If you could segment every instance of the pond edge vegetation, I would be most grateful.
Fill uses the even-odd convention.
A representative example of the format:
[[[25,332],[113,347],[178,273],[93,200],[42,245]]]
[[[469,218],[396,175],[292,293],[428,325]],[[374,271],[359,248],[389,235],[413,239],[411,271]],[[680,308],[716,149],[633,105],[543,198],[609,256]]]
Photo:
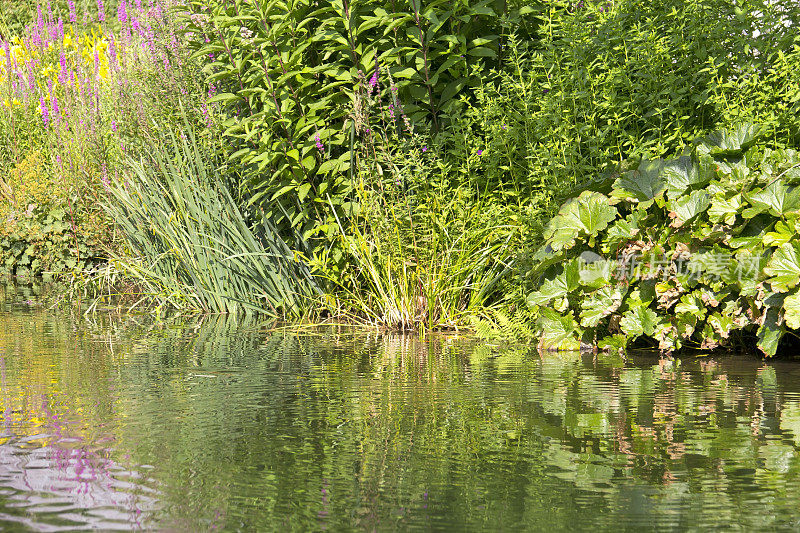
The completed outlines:
[[[800,16],[800,8],[790,2],[687,5],[676,0],[595,2],[407,4],[297,0],[271,3],[235,1],[119,2],[84,6],[81,24],[73,2],[55,2],[6,22],[4,73],[32,77],[28,88],[10,82],[0,88],[9,105],[2,110],[0,140],[13,156],[2,165],[25,179],[0,184],[8,206],[0,214],[22,228],[0,240],[6,274],[56,272],[69,286],[67,302],[87,302],[88,312],[111,307],[185,313],[261,314],[285,320],[342,320],[395,330],[469,329],[484,337],[534,339],[544,351],[595,346],[613,352],[645,346],[665,352],[753,347],[773,356],[798,328],[795,291],[796,152],[800,130],[800,47],[790,28]],[[666,268],[624,280],[612,275],[615,257],[658,253]],[[724,255],[741,264],[745,253],[763,262],[747,281],[709,268],[707,258]],[[74,180],[59,195],[40,195],[29,184],[51,183],[64,176]],[[71,70],[93,81],[91,99],[65,82]],[[92,126],[80,134],[68,112],[84,112]],[[134,78],[146,80],[133,91],[149,108],[122,94]],[[676,258],[693,268],[692,276],[670,271]],[[43,260],[46,247],[67,249],[62,258]],[[29,147],[41,147],[43,157],[19,157]]]

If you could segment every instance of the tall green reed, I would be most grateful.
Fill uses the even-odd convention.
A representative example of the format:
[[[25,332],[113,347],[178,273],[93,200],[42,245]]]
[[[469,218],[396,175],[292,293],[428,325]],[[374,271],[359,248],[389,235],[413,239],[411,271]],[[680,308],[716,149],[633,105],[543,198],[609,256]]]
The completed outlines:
[[[128,246],[129,257],[118,257],[116,264],[142,288],[141,293],[164,306],[216,313],[257,313],[280,317],[298,317],[318,290],[307,268],[295,256],[268,221],[241,211],[206,156],[201,153],[191,128],[180,134],[169,133],[160,145],[152,144],[150,152],[139,159],[129,158],[130,176],[109,186],[110,200],[105,207],[120,229]]]
[[[469,324],[472,317],[483,315],[490,309],[502,305],[502,282],[512,270],[514,250],[519,228],[513,225],[488,224],[486,215],[493,207],[465,197],[467,190],[432,190],[391,198],[386,193],[361,187],[359,192],[362,209],[359,215],[347,221],[338,220],[340,244],[345,253],[347,268],[336,272],[325,256],[317,256],[313,262],[317,274],[329,282],[332,290],[328,299],[332,312],[389,329],[411,331],[438,329],[456,329]]]

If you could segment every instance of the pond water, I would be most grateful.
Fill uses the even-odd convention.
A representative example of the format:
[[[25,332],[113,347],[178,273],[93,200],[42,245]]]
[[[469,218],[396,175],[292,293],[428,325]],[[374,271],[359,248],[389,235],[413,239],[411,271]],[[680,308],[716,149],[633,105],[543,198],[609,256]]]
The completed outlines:
[[[68,530],[73,529],[243,530],[547,530],[706,529],[716,527],[737,530],[800,528],[800,364],[789,361],[769,362],[743,357],[686,358],[670,362],[653,356],[610,357],[574,354],[539,355],[528,347],[498,346],[450,336],[404,337],[337,329],[277,330],[268,324],[217,319],[164,325],[143,319],[59,317],[19,302],[0,311],[0,529]]]

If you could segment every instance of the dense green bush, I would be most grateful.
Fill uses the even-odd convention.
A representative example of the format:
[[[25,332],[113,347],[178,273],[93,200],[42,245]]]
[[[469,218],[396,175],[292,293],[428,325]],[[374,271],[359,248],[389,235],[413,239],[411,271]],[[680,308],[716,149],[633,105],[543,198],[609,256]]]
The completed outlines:
[[[546,348],[578,348],[582,342],[614,350],[644,344],[669,353],[684,347],[706,349],[730,346],[744,335],[755,335],[759,349],[767,355],[774,355],[784,334],[800,329],[800,239],[800,155],[796,151],[753,148],[763,128],[744,125],[708,136],[679,158],[644,160],[564,204],[545,230],[545,243],[537,256],[541,261],[531,275],[537,284],[527,301],[539,314],[540,347]]]
[[[250,199],[261,204],[282,228],[300,228],[306,236],[321,232],[334,239],[332,208],[350,214],[360,176],[379,188],[396,179],[411,151],[439,154],[438,176],[410,176],[410,181],[435,179],[470,188],[476,196],[521,209],[535,222],[550,211],[554,199],[629,156],[658,157],[683,147],[692,139],[740,117],[783,125],[772,134],[790,144],[796,142],[797,79],[794,24],[800,17],[800,8],[792,1],[705,2],[624,0],[615,2],[477,3],[404,4],[376,2],[204,2],[192,1],[188,28],[209,80],[220,93],[214,99],[227,107],[226,135],[235,142],[230,155],[245,166]]]
[[[439,136],[440,151],[449,155],[459,174],[469,176],[481,192],[499,193],[503,201],[533,202],[541,209],[577,185],[590,181],[628,157],[659,157],[683,148],[693,139],[739,119],[771,124],[773,139],[784,144],[796,145],[799,120],[800,78],[796,33],[777,22],[782,19],[798,20],[800,8],[796,2],[706,2],[625,0],[614,2],[583,2],[579,8],[570,2],[553,1],[537,11],[537,40],[508,39],[504,67],[481,77],[484,81],[468,100],[468,111],[455,123],[455,127]]]
[[[92,196],[93,191],[80,181],[67,176],[55,174],[45,163],[40,151],[31,151],[23,161],[12,169],[5,179],[0,178],[0,276],[13,276],[27,280],[42,275],[46,277],[89,268],[100,262],[111,242],[112,234],[111,226]]]
[[[237,142],[232,158],[249,167],[253,201],[266,205],[276,223],[312,232],[315,223],[331,221],[329,207],[346,209],[355,192],[351,177],[359,157],[368,157],[385,140],[377,138],[389,127],[403,139],[417,126],[443,132],[464,108],[459,96],[467,87],[479,85],[483,65],[499,65],[504,25],[520,16],[520,10],[485,0],[476,3],[463,1],[403,4],[383,1],[362,2],[293,0],[286,2],[194,0],[188,30],[195,38],[197,56],[207,61],[208,80],[220,92],[212,100],[226,104],[229,114],[226,135]],[[374,130],[379,124],[385,125],[381,133]]]

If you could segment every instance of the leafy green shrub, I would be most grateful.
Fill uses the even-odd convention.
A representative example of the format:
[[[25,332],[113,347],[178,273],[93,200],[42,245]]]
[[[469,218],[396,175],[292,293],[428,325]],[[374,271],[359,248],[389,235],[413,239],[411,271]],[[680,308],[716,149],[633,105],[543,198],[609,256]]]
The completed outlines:
[[[796,33],[780,22],[800,19],[800,4],[789,0],[777,2],[687,2],[683,0],[625,0],[614,2],[569,2],[555,0],[536,8],[536,40],[508,36],[502,68],[482,75],[481,85],[463,96],[468,106],[450,130],[438,135],[438,151],[447,154],[457,173],[468,177],[478,190],[497,195],[500,202],[534,203],[543,212],[566,193],[629,157],[659,157],[679,151],[697,137],[737,120],[771,124],[775,142],[797,146],[800,84]]]
[[[9,173],[5,180],[0,179],[0,275],[29,279],[36,276],[66,273],[91,267],[103,259],[112,234],[110,224],[94,201],[91,190],[87,190],[81,180],[71,176],[55,176],[46,164],[40,152],[35,151],[27,154],[26,158]]]
[[[196,56],[207,60],[208,81],[220,91],[212,100],[224,104],[229,112],[226,135],[236,143],[232,158],[248,166],[253,202],[264,202],[271,211],[267,214],[281,226],[310,231],[316,221],[333,223],[330,208],[345,210],[355,195],[352,178],[359,150],[367,154],[374,122],[378,119],[393,123],[407,135],[416,123],[442,131],[463,106],[458,96],[466,87],[478,85],[479,77],[473,69],[484,63],[499,64],[505,16],[518,19],[520,10],[510,5],[502,10],[488,0],[402,4],[380,0],[353,3],[340,0],[292,0],[285,2],[206,0],[192,0],[187,30],[195,36]]]
[[[709,135],[679,158],[644,160],[585,191],[563,205],[544,233],[545,243],[537,255],[538,265],[531,275],[536,287],[527,300],[537,313],[542,348],[577,348],[583,343],[615,350],[642,343],[669,352],[685,347],[707,349],[732,345],[737,333],[756,335],[758,348],[766,355],[774,355],[784,334],[800,329],[800,191],[800,154],[790,149],[753,149],[763,128],[745,125]]]

